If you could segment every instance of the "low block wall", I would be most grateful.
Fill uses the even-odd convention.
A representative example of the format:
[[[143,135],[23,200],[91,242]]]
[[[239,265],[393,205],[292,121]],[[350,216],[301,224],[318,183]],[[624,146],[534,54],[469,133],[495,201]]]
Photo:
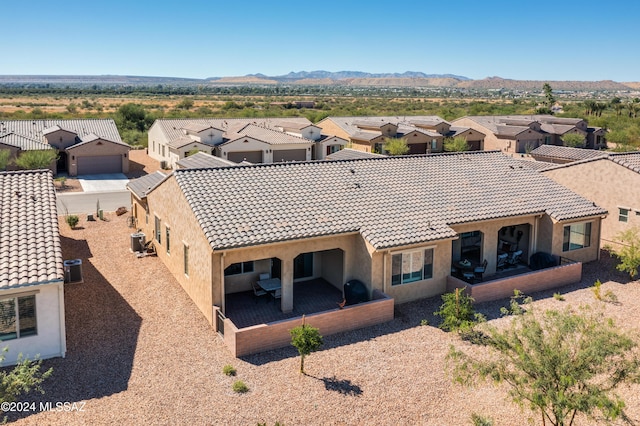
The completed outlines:
[[[465,288],[468,293],[474,298],[476,303],[501,299],[512,296],[515,288],[526,294],[530,294],[539,291],[551,289],[578,282],[582,279],[582,262],[576,262],[563,265],[504,278],[475,284],[470,284],[457,278],[450,276],[447,277],[447,292],[455,291],[455,288]]]
[[[317,328],[322,336],[330,335],[340,332],[362,328],[389,321],[394,318],[394,299],[374,289],[373,300],[339,309],[330,310],[305,316],[307,324]],[[238,329],[229,318],[224,320],[224,341],[235,357],[257,353],[290,345],[291,337],[289,330],[301,324],[301,317]]]

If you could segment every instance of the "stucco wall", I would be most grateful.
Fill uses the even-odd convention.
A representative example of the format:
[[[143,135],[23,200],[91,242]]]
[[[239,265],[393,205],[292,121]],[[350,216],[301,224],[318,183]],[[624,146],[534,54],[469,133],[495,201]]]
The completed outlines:
[[[571,260],[585,263],[599,259],[600,218],[590,218],[564,222],[554,223],[549,216],[543,216],[540,221],[540,241],[544,243],[540,245],[538,251],[542,251],[566,258]],[[584,222],[591,222],[591,242],[589,247],[563,252],[564,227],[573,223],[581,223]]]
[[[152,158],[158,161],[167,160],[169,153],[167,148],[165,148],[165,155],[164,158],[161,154],[162,150],[160,146],[168,144],[164,134],[162,132],[160,126],[155,122],[151,127],[148,132],[148,155]],[[155,150],[154,147],[154,141],[155,143]]]
[[[322,134],[331,135],[337,136],[346,140],[349,140],[350,138],[349,134],[333,122],[332,120],[327,118],[327,119],[322,120],[316,125],[322,129]]]
[[[15,363],[19,354],[22,353],[26,358],[33,359],[37,354],[43,359],[61,356],[65,356],[66,348],[64,314],[64,297],[63,282],[22,288],[18,291],[9,289],[0,292],[0,299],[18,296],[22,293],[37,291],[36,302],[37,335],[10,340],[2,341],[2,347],[8,346],[8,351],[3,365],[9,365]]]
[[[63,130],[59,130],[45,135],[46,141],[52,146],[59,150],[63,150],[72,145],[76,144],[78,142],[76,139],[77,135],[76,133],[68,132]]]
[[[96,156],[101,156],[120,155],[122,163],[122,173],[128,173],[129,169],[129,162],[128,153],[131,148],[128,146],[99,139],[76,147],[68,148],[68,171],[69,175],[73,176],[77,175],[77,162],[79,157]]]
[[[640,197],[640,174],[606,159],[598,160],[542,172],[544,174],[559,183],[606,209],[609,213],[602,223],[601,245],[613,245],[616,240],[615,235],[633,227],[640,227]],[[619,210],[622,207],[631,209],[627,222],[619,222]]]
[[[149,225],[144,224],[144,219],[138,221],[139,227],[142,222],[148,240],[154,239],[155,215],[161,219],[161,244],[155,243],[157,254],[187,293],[209,321],[212,322],[212,306],[213,302],[212,287],[212,265],[211,248],[174,178],[170,178],[157,189],[148,194],[147,198],[149,206]],[[183,257],[185,243],[189,248],[189,274],[185,276]],[[166,249],[166,227],[170,227],[170,255]]]

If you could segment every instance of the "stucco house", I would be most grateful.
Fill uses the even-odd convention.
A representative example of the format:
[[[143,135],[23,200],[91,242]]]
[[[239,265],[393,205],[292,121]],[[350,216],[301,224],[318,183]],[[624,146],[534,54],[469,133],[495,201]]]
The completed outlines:
[[[378,153],[384,153],[384,146],[386,138],[400,138],[405,140],[409,148],[409,154],[421,154],[442,152],[444,139],[448,137],[462,137],[466,139],[471,151],[483,149],[484,134],[471,128],[460,126],[453,126],[448,122],[437,116],[359,116],[357,117],[328,117],[320,121],[317,125],[321,128],[323,134],[336,136],[348,140],[350,148],[367,152]]]
[[[64,268],[59,233],[55,191],[51,171],[47,170],[0,172],[0,338],[2,347],[8,347],[4,364],[14,364],[20,353],[31,360],[38,355],[42,358],[64,357],[66,352],[64,296]]]
[[[640,228],[640,152],[616,153],[605,153],[600,156],[551,167],[540,171],[546,176],[599,205],[609,211],[609,215],[603,220],[600,240],[602,245],[615,246],[618,242],[616,236],[619,233],[634,227]]]
[[[605,130],[597,127],[589,127],[585,119],[574,118],[556,117],[552,115],[508,115],[504,116],[466,116],[452,121],[452,125],[465,127],[474,129],[486,135],[483,150],[499,150],[510,155],[527,153],[542,145],[563,145],[562,137],[567,134],[574,133],[585,137],[585,148],[598,149],[606,147]]]
[[[51,168],[54,173],[66,172],[71,176],[89,174],[112,173],[127,173],[129,169],[129,163],[128,154],[131,147],[122,141],[115,123],[112,119],[92,119],[50,120],[0,120],[0,150],[6,146],[11,150],[13,155],[19,155],[20,151],[30,150],[51,149],[57,150],[58,160]]]
[[[314,125],[307,118],[291,117],[290,118],[244,119],[157,119],[149,130],[148,154],[167,168],[176,168],[177,163],[195,149],[236,163],[246,162],[255,163],[269,163],[291,161],[306,161],[314,159],[324,159],[327,153],[335,152],[343,147],[347,142],[339,138],[323,136],[320,128]]]
[[[556,164],[564,164],[582,160],[602,157],[607,155],[610,153],[604,151],[589,149],[568,147],[553,145],[542,145],[530,152],[530,156],[537,161]]]
[[[343,284],[357,279],[364,284],[369,302],[342,309],[335,305],[318,317],[307,315],[310,324],[321,321],[321,332],[328,334],[393,318],[393,304],[443,294],[449,287],[466,284],[451,275],[454,266],[466,261],[481,264],[486,259],[485,281],[476,288],[491,284],[489,277],[499,273],[501,251],[519,256],[523,273],[537,274],[526,269],[531,255],[540,251],[565,258],[571,264],[542,272],[547,276],[523,275],[495,281],[502,291],[516,278],[519,288],[526,291],[529,285],[560,285],[580,280],[581,263],[597,259],[600,221],[606,210],[498,152],[474,152],[470,153],[371,158],[337,161],[304,162],[202,169],[179,169],[136,192],[136,180],[129,182],[138,229],[154,242],[158,255],[215,329],[223,333],[225,342],[237,356],[288,344],[290,322],[259,323],[244,329],[233,324],[244,313],[232,310],[231,302],[239,294],[250,294],[263,273],[281,282],[281,293],[274,295],[278,312],[300,314],[298,292],[305,288],[333,288],[337,303],[342,297]],[[265,303],[255,303],[244,309],[245,313],[264,309]],[[505,293],[486,293],[486,297],[504,297],[513,292]]]

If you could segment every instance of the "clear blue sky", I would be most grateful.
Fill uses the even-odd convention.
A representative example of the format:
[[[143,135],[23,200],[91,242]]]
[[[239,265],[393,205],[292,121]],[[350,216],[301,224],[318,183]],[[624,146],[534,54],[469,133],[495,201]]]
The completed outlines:
[[[358,2],[351,0],[297,1],[187,0],[179,1],[115,0],[3,1],[0,43],[0,74],[135,75],[203,78],[218,76],[237,76],[256,73],[276,75],[305,70],[388,72],[420,71],[431,74],[455,74],[477,79],[493,76],[529,80],[589,80],[640,81],[640,2],[634,0],[584,1],[569,0],[507,1],[462,0],[453,2],[421,0],[376,1]]]

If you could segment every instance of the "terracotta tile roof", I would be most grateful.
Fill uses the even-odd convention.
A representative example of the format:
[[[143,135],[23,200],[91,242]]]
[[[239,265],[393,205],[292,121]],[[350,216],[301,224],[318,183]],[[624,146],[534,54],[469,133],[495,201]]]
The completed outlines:
[[[611,153],[607,156],[611,161],[624,166],[640,174],[640,152],[627,152],[625,153]]]
[[[364,132],[360,126],[364,126],[368,127],[373,126],[380,127],[385,124],[392,124],[396,126],[404,125],[417,130],[419,125],[435,125],[448,122],[437,116],[376,116],[336,117],[333,116],[323,119],[331,122],[339,127],[351,137],[364,140],[370,140],[375,137],[381,135],[378,131],[375,136],[365,139],[359,134]]]
[[[537,172],[523,166],[499,152],[473,152],[416,156],[372,158],[359,160],[286,163],[227,168],[175,170],[173,174],[213,250],[219,250],[335,234],[360,233],[376,250],[422,243],[457,236],[450,225],[488,220],[505,217],[545,213],[559,221],[606,214],[605,210]]]
[[[181,168],[187,168],[191,169],[196,168],[204,168],[225,167],[238,166],[238,163],[233,162],[222,158],[213,156],[209,154],[203,152],[199,152],[185,158],[179,160],[176,164]]]
[[[542,157],[553,159],[577,161],[586,159],[604,157],[609,154],[608,152],[590,149],[576,148],[552,145],[542,145],[531,151],[530,155],[535,158]]]
[[[150,174],[134,179],[130,180],[125,186],[132,192],[140,199],[144,199],[149,191],[156,187],[166,176],[165,174],[159,171],[155,171],[157,172]]]
[[[63,280],[63,263],[58,224],[55,189],[54,189],[52,173],[47,170],[37,170],[35,171],[0,172],[0,288],[30,285]]]
[[[249,137],[266,143],[270,145],[280,145],[287,144],[306,145],[311,146],[314,142],[312,140],[293,135],[276,130],[252,124],[249,124],[240,130],[237,134],[227,135],[224,137],[229,139],[219,145],[223,145],[243,137]]]
[[[180,137],[169,142],[168,144],[170,148],[179,149],[187,145],[192,144],[200,144],[209,145],[202,142],[198,141],[191,138],[187,136],[184,135]]]
[[[54,148],[50,145],[31,138],[20,135],[10,131],[10,133],[0,136],[0,144],[4,144],[12,146],[19,148],[24,151],[29,150],[48,150]]]
[[[68,147],[67,150],[70,150],[89,143],[93,142],[97,140],[104,140],[104,141],[125,147],[130,150],[130,145],[121,141],[114,141],[97,135],[93,133],[88,134],[83,136],[79,142],[73,145]]]
[[[45,143],[46,143],[45,134],[60,130],[64,130],[76,134],[82,140],[87,135],[92,133],[110,141],[123,143],[114,120],[110,119],[83,119],[59,120],[55,119],[35,120],[6,120],[0,119],[0,134],[11,132]]]
[[[375,153],[371,153],[359,150],[349,148],[345,148],[334,153],[330,154],[326,156],[326,160],[349,160],[366,158],[370,158],[385,157],[385,155]]]

